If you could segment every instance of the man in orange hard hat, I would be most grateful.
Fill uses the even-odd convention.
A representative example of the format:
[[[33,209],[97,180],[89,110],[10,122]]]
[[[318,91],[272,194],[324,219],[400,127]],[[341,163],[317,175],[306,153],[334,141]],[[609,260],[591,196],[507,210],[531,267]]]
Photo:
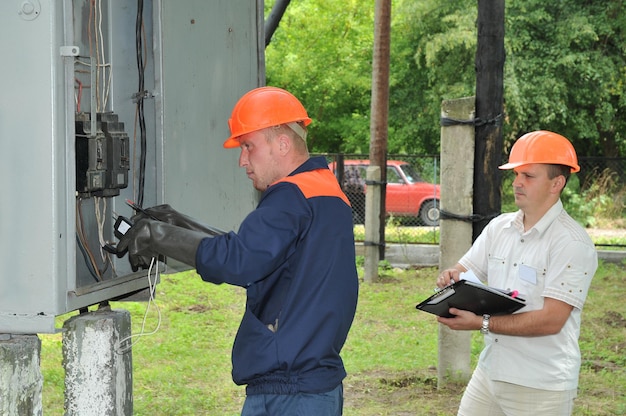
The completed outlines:
[[[574,148],[564,136],[548,131],[535,131],[522,136],[513,146],[508,162],[499,169],[512,169],[516,175],[513,184],[516,205],[520,211],[501,215],[490,222],[469,250],[454,267],[444,270],[438,278],[437,285],[442,288],[463,277],[462,272],[471,271],[482,281],[490,286],[508,290],[517,290],[526,301],[526,306],[514,314],[501,316],[477,315],[472,312],[451,308],[452,318],[438,318],[439,322],[455,330],[480,330],[484,335],[485,345],[476,368],[462,398],[458,414],[464,416],[571,415],[576,395],[581,358],[578,343],[581,321],[581,313],[591,280],[597,268],[597,255],[594,245],[585,230],[564,211],[560,196],[571,174],[580,170]]]
[[[221,233],[210,230],[166,205],[151,208],[133,218],[134,224],[119,242],[118,250],[127,249],[134,268],[147,266],[153,257],[164,255],[194,266],[204,281],[218,284],[226,283],[247,288],[246,308],[232,350],[233,378],[236,384],[247,385],[247,395],[242,412],[243,416],[341,415],[343,404],[342,381],[346,373],[340,354],[355,314],[358,290],[351,208],[334,175],[328,168],[325,158],[310,158],[306,144],[307,126],[311,121],[299,100],[287,91],[273,87],[261,87],[248,92],[237,102],[228,123],[232,135],[223,143],[226,148],[240,148],[239,166],[244,168],[254,187],[263,193],[257,208],[244,219],[238,232]]]

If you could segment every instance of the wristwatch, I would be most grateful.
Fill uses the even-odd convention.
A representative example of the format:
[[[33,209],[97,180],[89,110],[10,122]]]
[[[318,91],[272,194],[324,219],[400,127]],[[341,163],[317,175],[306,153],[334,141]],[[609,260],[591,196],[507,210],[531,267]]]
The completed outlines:
[[[490,315],[488,314],[484,314],[483,317],[482,326],[480,330],[481,333],[486,335],[487,334],[489,333],[489,325]]]

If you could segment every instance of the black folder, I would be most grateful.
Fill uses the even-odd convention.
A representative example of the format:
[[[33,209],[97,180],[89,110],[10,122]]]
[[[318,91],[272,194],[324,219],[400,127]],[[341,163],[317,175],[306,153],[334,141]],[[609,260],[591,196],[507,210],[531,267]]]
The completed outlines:
[[[458,309],[471,311],[478,315],[488,314],[491,315],[503,315],[510,314],[524,307],[526,302],[518,297],[513,297],[510,293],[484,285],[464,280],[459,281],[438,291],[427,299],[417,305],[417,309],[443,317],[453,317],[449,312],[449,308],[453,307]]]

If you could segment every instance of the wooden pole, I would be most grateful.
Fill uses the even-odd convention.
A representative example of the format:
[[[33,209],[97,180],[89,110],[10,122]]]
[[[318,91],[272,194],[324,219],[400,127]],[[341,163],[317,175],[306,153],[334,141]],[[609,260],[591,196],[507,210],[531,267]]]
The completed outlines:
[[[366,211],[366,229],[368,225],[367,219],[368,215],[379,215],[379,255],[380,259],[384,259],[385,223],[385,201],[386,161],[388,129],[389,83],[390,37],[391,0],[376,0],[375,5],[374,40],[372,82],[371,117],[370,128],[370,166],[379,166],[380,168],[382,186],[374,188],[379,192],[380,208],[375,213]]]
[[[502,176],[498,166],[502,164],[503,141],[502,136],[503,101],[503,73],[505,57],[504,42],[504,22],[505,0],[478,0],[478,9],[477,28],[478,34],[476,60],[476,122],[475,133],[476,137],[474,183],[474,213],[483,217],[479,221],[475,222],[473,228],[473,240],[475,240],[492,218],[501,212],[501,197],[500,188]]]

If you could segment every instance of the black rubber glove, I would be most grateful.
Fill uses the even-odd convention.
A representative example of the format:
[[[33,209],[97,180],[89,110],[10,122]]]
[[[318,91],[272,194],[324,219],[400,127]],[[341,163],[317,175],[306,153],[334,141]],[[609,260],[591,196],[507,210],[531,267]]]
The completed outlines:
[[[129,261],[134,272],[141,268],[148,268],[152,258],[162,256],[169,257],[191,266],[195,267],[195,258],[197,249],[202,239],[214,236],[209,234],[172,225],[168,223],[147,218],[141,218],[126,232],[117,245],[118,253],[124,253],[127,249],[129,256]]]
[[[224,234],[225,232],[216,228],[202,224],[190,217],[175,210],[168,204],[164,204],[144,209],[144,212],[139,212],[131,219],[133,223],[135,223],[144,218],[148,218],[157,219],[163,222],[190,230],[199,231],[211,235],[217,235]]]

